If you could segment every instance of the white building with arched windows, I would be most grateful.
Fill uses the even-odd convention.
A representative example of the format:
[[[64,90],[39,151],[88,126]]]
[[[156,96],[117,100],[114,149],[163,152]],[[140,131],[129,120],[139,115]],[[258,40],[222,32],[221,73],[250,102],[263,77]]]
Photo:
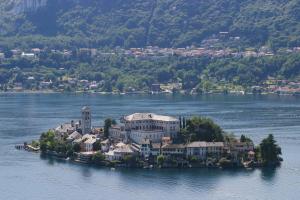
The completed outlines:
[[[121,126],[115,126],[111,127],[109,133],[111,138],[116,139],[124,140],[129,139],[135,142],[140,144],[145,139],[149,139],[154,142],[160,142],[163,137],[167,137],[176,138],[178,133],[180,129],[180,123],[178,119],[170,116],[159,115],[152,113],[135,113],[124,117],[120,120],[122,124]]]

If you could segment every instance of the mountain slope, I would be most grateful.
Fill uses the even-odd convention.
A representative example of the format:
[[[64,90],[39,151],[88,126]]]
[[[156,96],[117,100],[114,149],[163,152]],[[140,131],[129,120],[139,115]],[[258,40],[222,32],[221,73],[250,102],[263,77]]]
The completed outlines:
[[[6,41],[21,42],[30,41],[32,45],[44,45],[49,38],[53,42],[62,43],[60,42],[72,43],[78,46],[112,46],[141,47],[147,45],[157,45],[163,47],[168,47],[172,46],[181,47],[189,45],[200,45],[202,40],[224,31],[229,32],[229,36],[241,36],[241,43],[250,46],[262,45],[267,44],[273,47],[300,46],[300,0],[294,0],[179,0],[102,0],[1,0],[0,5],[0,38],[2,45]],[[39,41],[35,41],[34,37],[39,37]]]

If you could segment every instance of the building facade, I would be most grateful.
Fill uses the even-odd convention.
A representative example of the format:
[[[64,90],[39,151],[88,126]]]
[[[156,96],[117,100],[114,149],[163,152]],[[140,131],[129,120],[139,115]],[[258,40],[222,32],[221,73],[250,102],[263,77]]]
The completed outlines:
[[[237,141],[239,142],[235,142],[231,144],[230,149],[232,151],[237,151],[239,153],[248,153],[250,151],[254,151],[254,146],[253,142],[243,142]]]
[[[194,156],[201,160],[202,160],[206,159],[207,153],[206,142],[199,141],[197,142],[198,141],[187,144],[186,148],[186,152],[187,156]]]
[[[80,139],[82,139],[81,142],[81,150],[84,152],[88,152],[93,151],[93,146],[94,144],[97,140],[95,135],[87,134],[86,134]]]
[[[200,141],[196,141],[186,145],[186,155],[189,156],[194,156],[201,160],[203,160],[207,159],[208,156],[219,158],[221,157],[223,152],[224,152],[224,143],[222,142],[208,142]]]
[[[162,144],[161,150],[161,154],[165,156],[174,156],[178,157],[178,156],[182,157],[185,156],[186,146],[183,144],[164,144],[163,146]]]
[[[160,142],[163,136],[164,137],[176,138],[178,133],[180,129],[180,123],[178,119],[170,116],[159,115],[152,113],[135,113],[124,117],[120,120],[123,125],[116,127],[112,127],[110,130],[110,137],[115,138],[129,139],[139,144],[141,144],[145,139],[149,139],[153,142]]]
[[[138,150],[133,146],[129,144],[125,144],[122,142],[117,143],[114,147],[104,154],[106,158],[107,159],[111,161],[114,160],[121,160],[125,158],[125,156],[132,155],[130,156],[136,155],[138,154]]]

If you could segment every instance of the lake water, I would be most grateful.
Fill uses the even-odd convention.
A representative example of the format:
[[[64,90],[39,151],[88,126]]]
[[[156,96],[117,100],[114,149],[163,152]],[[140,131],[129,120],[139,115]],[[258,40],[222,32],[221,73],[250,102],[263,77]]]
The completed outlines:
[[[51,200],[70,199],[74,200],[117,199],[162,199],[166,200],[203,199],[300,199],[300,99],[292,97],[262,96],[224,96],[216,95],[195,97],[183,96],[149,96],[145,95],[123,96],[113,96],[73,94],[0,94],[0,200],[7,200]],[[38,154],[15,150],[13,145],[38,138],[41,132],[58,125],[62,122],[80,118],[80,108],[84,105],[91,105],[92,111],[93,125],[100,125],[106,117],[118,118],[123,115],[135,112],[151,112],[174,115],[201,115],[211,117],[227,131],[233,132],[237,135],[245,134],[251,137],[257,143],[272,132],[282,148],[284,161],[281,167],[275,170],[242,170],[234,171],[210,169],[167,169],[153,170],[131,169],[117,169],[113,171],[106,168],[94,168],[83,165],[41,158]]]

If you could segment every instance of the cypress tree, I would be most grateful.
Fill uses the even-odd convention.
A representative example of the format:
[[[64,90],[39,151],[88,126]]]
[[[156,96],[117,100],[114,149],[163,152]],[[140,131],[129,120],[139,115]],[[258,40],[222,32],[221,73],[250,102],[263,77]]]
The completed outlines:
[[[182,120],[181,116],[179,116],[180,128],[181,130],[182,128]]]

